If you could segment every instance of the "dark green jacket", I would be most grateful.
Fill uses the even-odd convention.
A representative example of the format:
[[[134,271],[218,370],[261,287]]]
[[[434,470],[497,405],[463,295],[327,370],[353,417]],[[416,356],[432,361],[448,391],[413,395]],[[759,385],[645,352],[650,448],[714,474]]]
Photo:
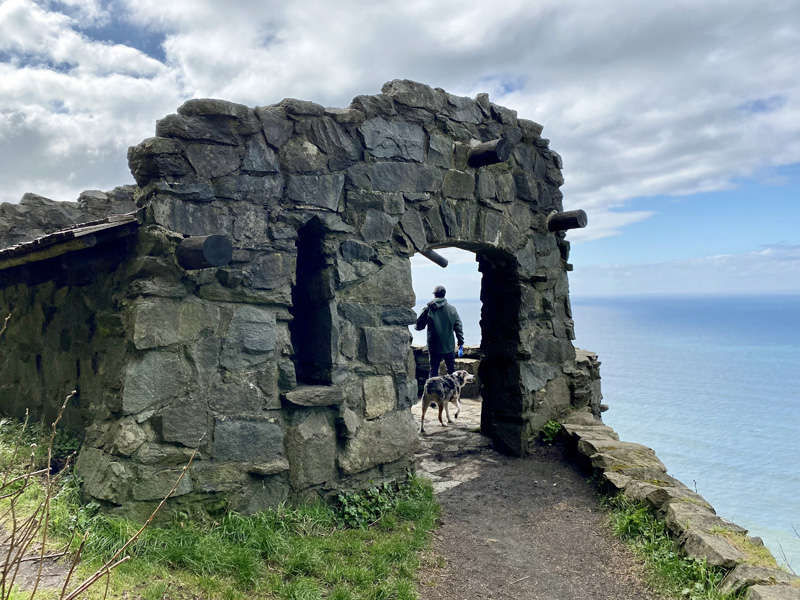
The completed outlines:
[[[428,351],[442,354],[456,351],[453,336],[454,332],[460,347],[464,342],[462,323],[456,309],[443,298],[434,298],[425,307],[417,320],[415,328],[420,331],[427,327],[427,339]]]

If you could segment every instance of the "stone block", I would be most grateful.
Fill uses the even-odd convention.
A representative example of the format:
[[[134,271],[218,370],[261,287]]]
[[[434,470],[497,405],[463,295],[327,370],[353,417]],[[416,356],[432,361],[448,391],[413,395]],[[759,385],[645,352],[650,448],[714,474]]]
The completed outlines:
[[[255,110],[256,115],[260,121],[267,141],[273,148],[279,148],[285,144],[291,136],[293,131],[294,126],[292,122],[285,117],[280,111],[270,107],[257,107]]]
[[[800,600],[800,588],[783,585],[756,585],[749,588],[743,600]]]
[[[176,483],[183,472],[182,468],[173,468],[161,469],[150,467],[139,467],[136,480],[132,487],[132,494],[135,501],[154,501],[164,499]],[[171,498],[191,493],[193,486],[191,478],[188,473],[180,480]]]
[[[238,138],[233,132],[229,123],[200,117],[172,114],[156,122],[156,133],[157,137],[174,138],[235,146],[238,145]]]
[[[321,105],[310,101],[291,98],[285,98],[276,106],[286,112],[286,114],[293,115],[322,116],[326,109]]]
[[[339,466],[345,473],[350,474],[361,472],[378,465],[393,462],[404,458],[411,459],[419,443],[417,431],[417,425],[409,411],[388,413],[377,419],[364,422],[353,437],[346,444],[344,450],[339,457]]]
[[[429,86],[409,80],[393,80],[382,85],[382,93],[390,97],[398,104],[403,104],[407,106],[426,109],[437,113],[443,109],[446,99],[446,94]]]
[[[162,434],[164,441],[171,442],[176,442],[188,447],[197,448],[202,438],[210,439],[209,430],[210,425],[207,407],[198,400],[188,399],[182,399],[173,402],[161,412]]]
[[[750,586],[757,586],[798,585],[800,582],[800,578],[780,569],[763,567],[746,564],[738,564],[735,568],[728,573],[719,586],[719,591],[723,594],[735,594],[740,592]]]
[[[150,202],[155,223],[175,232],[191,236],[223,234],[232,228],[232,219],[223,208],[210,204],[197,204],[166,196],[160,196]]]
[[[417,316],[413,310],[408,308],[389,308],[391,309],[384,310],[381,315],[381,321],[387,325],[413,325],[416,321]]]
[[[239,119],[244,119],[249,115],[250,109],[245,105],[217,99],[201,98],[196,98],[185,101],[177,110],[178,114],[186,116],[216,116],[231,117]]]
[[[298,426],[287,428],[286,437],[286,452],[290,467],[289,478],[292,488],[300,490],[333,480],[336,474],[335,458],[336,454],[336,435],[327,415],[322,411],[314,411]]]
[[[667,469],[654,453],[643,450],[621,447],[611,449],[607,451],[594,454],[590,457],[593,468],[604,470],[616,470],[625,473],[632,469],[641,468],[651,470],[656,470],[666,473]]]
[[[287,393],[286,392],[285,397],[288,402],[296,405],[308,407],[320,407],[341,405],[344,400],[344,388],[337,386],[313,385],[302,385]]]
[[[475,191],[475,179],[473,174],[451,169],[445,172],[443,180],[442,191],[446,197],[458,199],[472,199]]]
[[[476,101],[470,98],[457,96],[450,94],[446,94],[447,100],[442,112],[455,121],[475,124],[480,124],[483,120],[483,115],[481,110]]]
[[[250,367],[264,362],[269,358],[265,355],[275,350],[277,340],[276,325],[276,319],[274,311],[259,306],[245,305],[237,309],[231,321],[227,335],[224,339],[221,358],[221,365],[229,369],[238,369]]]
[[[400,158],[420,162],[424,159],[425,137],[424,129],[417,124],[398,121],[388,121],[379,117],[365,121],[359,128],[366,147],[375,158]]]
[[[146,441],[146,435],[133,417],[126,417],[116,422],[105,437],[104,442],[105,449],[109,453],[129,457]]]
[[[746,559],[745,555],[722,537],[699,531],[688,530],[683,539],[683,548],[688,556],[701,561],[705,560],[710,567],[721,567],[729,569]]]
[[[213,182],[213,190],[215,195],[220,198],[238,200],[245,200],[267,206],[271,206],[277,203],[284,193],[284,180],[280,174],[252,175],[239,174],[217,178]]]
[[[397,405],[395,394],[394,382],[391,376],[377,376],[363,378],[363,390],[365,402],[365,417],[368,419],[373,419],[395,409]]]
[[[255,463],[262,463],[271,461],[284,456],[284,446],[283,442],[284,434],[282,424],[274,417],[222,417],[216,419],[214,431],[214,446],[213,455],[215,460],[224,460]]]
[[[318,147],[306,139],[299,137],[294,137],[287,142],[279,151],[280,163],[289,167],[292,171],[300,173],[311,173],[320,172],[326,170],[329,158]]]
[[[261,136],[254,136],[246,141],[244,155],[241,164],[241,170],[246,172],[258,174],[263,173],[275,173],[280,171],[280,163],[275,153],[265,142]]]
[[[239,168],[241,161],[237,148],[229,146],[222,146],[215,144],[188,144],[185,151],[186,156],[192,166],[201,177],[211,179],[230,174]]]
[[[334,211],[337,210],[345,179],[343,174],[332,174],[330,175],[293,175],[288,178],[287,195],[289,199],[300,204],[314,206]]]
[[[131,470],[122,462],[114,459],[114,457],[98,449],[84,447],[79,454],[76,464],[76,472],[83,480],[83,492],[90,497],[120,505],[126,500],[129,487],[133,477]]]
[[[436,192],[441,189],[443,176],[442,170],[433,166],[413,163],[395,162],[376,162],[378,163],[354,165],[347,170],[347,177],[352,185],[369,190],[388,192],[409,192],[413,193]]]
[[[373,364],[404,364],[406,353],[409,347],[411,336],[407,328],[389,327],[374,328],[370,327],[364,327],[367,356],[367,360]]]
[[[152,405],[159,404],[177,397],[185,396],[189,392],[191,385],[192,375],[190,367],[180,355],[175,353],[150,351],[138,360],[132,361],[129,365],[125,376],[122,400],[122,409],[125,414],[135,414]]]
[[[340,247],[340,252],[345,261],[369,261],[376,257],[376,252],[374,248],[368,244],[363,243],[355,240],[345,240]]]
[[[308,134],[311,141],[315,144],[324,152],[329,155],[344,157],[353,161],[362,159],[362,151],[359,143],[348,134],[346,130],[333,119],[327,116],[311,121],[309,133]]]
[[[361,228],[361,235],[366,242],[386,242],[390,240],[393,229],[397,222],[397,218],[376,210],[369,210],[364,218],[364,222]]]
[[[296,263],[295,257],[281,252],[270,252],[268,253],[259,253],[246,268],[246,272],[249,277],[250,286],[256,289],[265,289],[270,290],[279,289],[285,286],[291,285]]]
[[[431,133],[429,144],[428,157],[428,163],[432,165],[449,169],[453,166],[453,156],[454,144],[449,138]]]
[[[359,283],[346,290],[342,290],[339,295],[341,301],[355,303],[381,305],[385,307],[393,306],[406,307],[413,306],[416,299],[411,281],[411,269],[409,260],[398,259],[389,263],[375,273],[369,276]]]
[[[688,530],[704,532],[708,533],[720,529],[746,533],[747,530],[714,514],[712,510],[707,507],[688,502],[678,500],[669,503],[666,508],[665,521],[668,528],[677,536],[683,535]]]
[[[188,344],[198,339],[202,332],[213,333],[219,325],[219,309],[212,304],[189,299],[181,301],[164,298],[145,298],[136,302],[133,309],[134,318],[133,339],[135,347],[140,350],[179,344]]]

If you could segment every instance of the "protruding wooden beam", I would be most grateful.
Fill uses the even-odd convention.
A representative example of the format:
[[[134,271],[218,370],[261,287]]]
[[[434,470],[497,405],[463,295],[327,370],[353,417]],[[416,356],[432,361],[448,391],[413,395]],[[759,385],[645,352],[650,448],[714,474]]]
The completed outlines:
[[[180,266],[188,270],[224,266],[232,260],[232,243],[226,235],[210,235],[186,238],[182,241],[176,250],[176,256]]]
[[[510,156],[512,148],[512,144],[504,138],[500,138],[474,146],[470,151],[468,161],[469,166],[475,168],[498,163],[505,162]]]
[[[436,252],[432,250],[424,250],[419,253],[433,262],[443,268],[446,268],[449,264],[447,259],[443,256]]]
[[[547,220],[547,224],[549,231],[553,232],[586,227],[588,223],[588,218],[585,210],[576,210],[550,214]]]

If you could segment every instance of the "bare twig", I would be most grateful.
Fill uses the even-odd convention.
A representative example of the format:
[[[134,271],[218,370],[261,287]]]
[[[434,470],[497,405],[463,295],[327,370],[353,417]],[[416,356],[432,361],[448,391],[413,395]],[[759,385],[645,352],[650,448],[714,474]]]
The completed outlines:
[[[48,533],[50,512],[49,508],[52,492],[52,483],[50,473],[50,466],[52,462],[52,453],[57,431],[57,426],[62,418],[68,402],[76,396],[78,390],[73,390],[65,399],[51,428],[51,434],[48,445],[45,499],[43,512],[44,522],[42,532],[41,552],[40,556],[41,560],[36,579],[30,598],[33,600],[39,585],[44,564],[44,558],[46,547]]]
[[[507,584],[507,586],[511,586],[515,584],[519,583],[530,578],[531,576],[529,575],[527,576],[526,576],[511,582]]]
[[[74,590],[63,599],[66,600],[73,600],[77,597],[97,581],[105,574],[126,560],[130,559],[129,555],[118,561],[118,557],[132,544],[136,541],[141,534],[151,523],[156,515],[167,501],[174,493],[191,465],[199,450],[199,443],[197,448],[195,449],[186,465],[184,466],[180,475],[171,489],[168,493],[162,500],[147,520],[142,526],[101,568],[88,578]],[[205,433],[200,439],[201,443],[205,435]]]
[[[72,561],[69,571],[62,587],[61,593],[59,599],[59,600],[63,600],[65,594],[72,576],[77,565],[80,559],[80,557],[88,537],[90,531],[86,531],[76,552],[75,556]]]
[[[6,331],[7,327],[7,325],[11,317],[12,313],[10,311],[9,313],[5,318],[2,328],[0,328],[0,337]]]

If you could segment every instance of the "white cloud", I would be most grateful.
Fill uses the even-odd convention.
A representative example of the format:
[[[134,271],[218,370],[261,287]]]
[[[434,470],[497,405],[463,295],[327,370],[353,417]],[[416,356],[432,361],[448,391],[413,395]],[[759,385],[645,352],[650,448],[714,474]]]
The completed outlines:
[[[796,3],[776,0],[755,4],[724,0],[695,3],[645,3],[633,0],[600,3],[587,0],[512,1],[500,6],[477,2],[406,0],[383,2],[305,0],[292,3],[252,0],[224,4],[207,0],[115,0],[111,5],[92,0],[35,3],[30,0],[5,0],[0,6],[0,51],[11,58],[0,66],[0,142],[3,148],[0,175],[5,183],[0,200],[17,201],[24,191],[60,190],[70,200],[82,189],[128,182],[124,147],[152,134],[154,122],[190,96],[220,97],[252,105],[269,104],[289,95],[345,107],[355,94],[376,93],[389,78],[410,78],[468,96],[486,90],[498,101],[545,125],[545,134],[565,159],[565,207],[587,209],[591,228],[569,234],[573,242],[618,234],[627,225],[649,217],[649,213],[627,210],[626,203],[635,197],[667,194],[682,195],[729,188],[735,179],[752,175],[772,177],[772,167],[800,162],[800,85],[795,48],[800,47],[800,11]],[[129,45],[99,42],[80,32],[85,25],[109,23],[136,35],[163,38],[164,63]]]
[[[786,245],[769,246],[746,254],[713,256],[648,264],[622,265],[589,265],[578,268],[569,276],[572,296],[619,296],[631,294],[659,294],[696,293],[701,294],[771,292],[800,292],[800,245]]]

